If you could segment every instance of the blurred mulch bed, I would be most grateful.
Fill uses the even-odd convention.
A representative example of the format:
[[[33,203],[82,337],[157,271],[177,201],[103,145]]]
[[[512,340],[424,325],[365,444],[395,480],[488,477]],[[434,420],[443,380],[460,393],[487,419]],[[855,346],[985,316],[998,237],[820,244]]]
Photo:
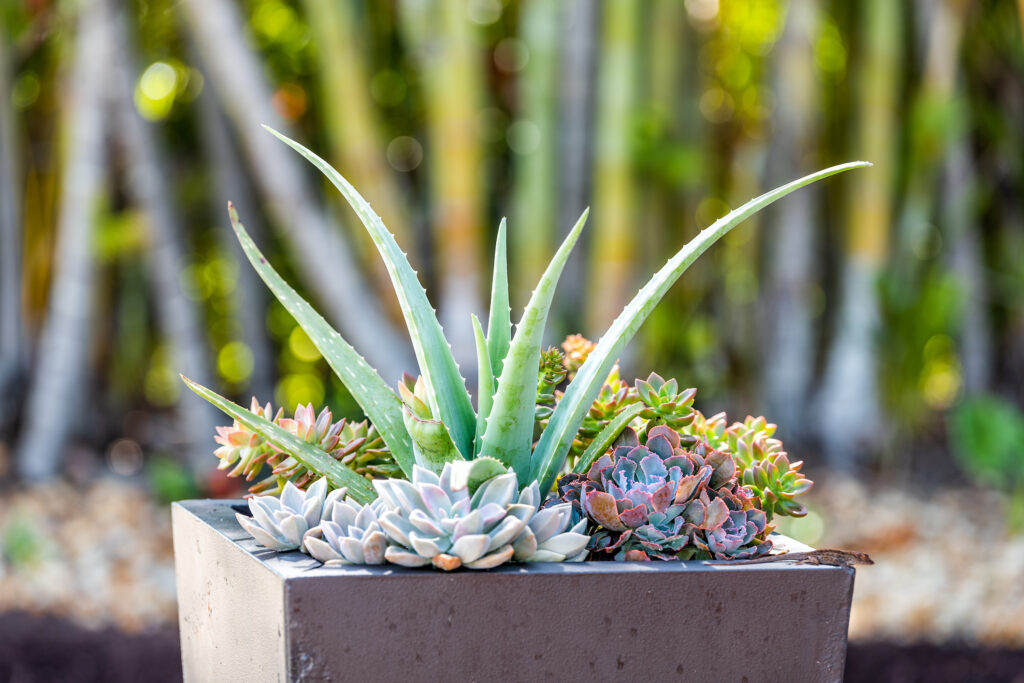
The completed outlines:
[[[3,492],[0,501],[0,612],[23,611],[54,614],[91,627],[113,626],[131,633],[176,622],[176,605],[169,507],[153,502],[141,488],[111,480],[99,480],[83,490],[61,483]]]

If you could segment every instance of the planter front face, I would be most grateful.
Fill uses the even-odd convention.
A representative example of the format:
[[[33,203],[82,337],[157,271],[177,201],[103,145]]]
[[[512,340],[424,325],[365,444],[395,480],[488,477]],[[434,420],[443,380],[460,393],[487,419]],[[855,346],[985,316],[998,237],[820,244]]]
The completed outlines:
[[[261,548],[237,525],[231,507],[242,501],[191,501],[174,505],[173,521],[183,665],[186,681],[417,680],[664,680],[841,681],[854,572],[849,568],[779,564],[732,565],[712,562],[587,563],[508,565],[487,572],[414,570],[391,566],[326,568],[300,553],[278,554]]]

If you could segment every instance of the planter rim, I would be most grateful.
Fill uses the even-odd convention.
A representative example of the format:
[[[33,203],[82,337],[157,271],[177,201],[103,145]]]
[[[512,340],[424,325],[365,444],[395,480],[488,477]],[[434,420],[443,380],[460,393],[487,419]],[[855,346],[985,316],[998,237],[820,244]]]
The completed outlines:
[[[444,572],[429,567],[409,568],[391,564],[327,567],[300,551],[278,552],[262,547],[239,525],[235,517],[240,507],[247,511],[245,499],[195,499],[175,502],[171,504],[200,519],[239,550],[259,561],[264,567],[283,579],[296,580],[330,577],[377,577],[388,576],[417,577],[457,576],[462,577],[502,574],[520,575],[525,574],[549,575],[554,574],[616,574],[720,572],[808,571],[831,571],[854,572],[853,568],[824,565],[799,565],[784,563],[739,564],[729,561],[707,560],[633,562],[597,561],[550,563],[507,563],[490,570],[459,570]],[[810,551],[811,547],[778,533],[769,536],[777,548],[790,552]]]

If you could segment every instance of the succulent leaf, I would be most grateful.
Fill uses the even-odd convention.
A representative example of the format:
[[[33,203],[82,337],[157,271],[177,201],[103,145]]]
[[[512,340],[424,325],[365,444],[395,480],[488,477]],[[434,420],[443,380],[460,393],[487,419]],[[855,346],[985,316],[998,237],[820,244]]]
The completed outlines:
[[[511,344],[499,378],[481,451],[513,467],[522,485],[528,483],[533,435],[537,369],[540,362],[542,337],[558,279],[587,219],[589,210],[585,210],[550,262],[524,311]]]
[[[408,476],[414,463],[410,439],[403,426],[401,405],[398,398],[380,376],[350,344],[290,286],[281,277],[260,252],[242,225],[233,206],[229,204],[231,223],[244,252],[254,268],[275,296],[299,324],[379,432],[401,468]]]
[[[509,291],[507,261],[507,221],[502,217],[497,234],[492,279],[492,285],[487,334],[487,343],[493,377],[500,376],[511,341],[511,308],[509,302]]]
[[[428,402],[429,390],[425,380],[422,376],[414,380],[406,373],[398,385],[404,408],[404,423],[413,443],[413,451],[417,464],[435,472],[440,472],[444,464],[462,457],[452,440],[448,430],[442,422],[435,418]]]
[[[343,195],[355,212],[374,241],[391,277],[410,335],[419,366],[432,390],[431,402],[442,422],[449,431],[456,447],[464,457],[472,457],[476,419],[465,384],[437,318],[424,290],[406,257],[379,217],[354,187],[324,160],[302,145],[268,127],[263,127],[297,151],[324,174]]]
[[[493,399],[495,379],[492,367],[492,360],[489,355],[489,350],[478,318],[473,314],[472,319],[476,345],[478,364],[477,426],[474,441],[474,457],[479,454],[485,432],[487,419],[491,409]]]

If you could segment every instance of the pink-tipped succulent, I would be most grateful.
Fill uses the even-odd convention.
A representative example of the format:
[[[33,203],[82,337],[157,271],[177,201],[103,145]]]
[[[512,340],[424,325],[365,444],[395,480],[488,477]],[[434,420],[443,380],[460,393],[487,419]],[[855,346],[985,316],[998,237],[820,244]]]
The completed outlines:
[[[749,558],[766,553],[772,546],[766,537],[769,530],[764,512],[757,508],[755,496],[736,481],[736,467],[730,454],[704,446],[685,451],[679,433],[663,424],[649,429],[645,443],[641,445],[633,432],[627,431],[615,450],[597,460],[585,475],[569,473],[558,481],[559,500],[571,503],[578,514],[589,519],[594,528],[591,550],[596,559],[612,556],[617,560],[638,560],[682,558],[727,559]]]
[[[271,421],[367,477],[401,476],[400,470],[375,429],[367,422],[351,423],[344,419],[334,423],[331,411],[325,407],[318,415],[311,404],[297,406],[294,417],[285,417],[283,409],[278,409],[275,415],[269,402],[263,407],[253,397],[251,411],[257,415]],[[254,479],[266,464],[271,474],[249,488],[253,494],[279,493],[288,481],[300,488],[305,488],[319,476],[310,471],[290,454],[265,441],[261,436],[236,421],[230,426],[218,426],[215,440],[220,446],[214,453],[220,460],[219,469],[233,468],[227,474],[232,477],[243,476],[248,480]]]

